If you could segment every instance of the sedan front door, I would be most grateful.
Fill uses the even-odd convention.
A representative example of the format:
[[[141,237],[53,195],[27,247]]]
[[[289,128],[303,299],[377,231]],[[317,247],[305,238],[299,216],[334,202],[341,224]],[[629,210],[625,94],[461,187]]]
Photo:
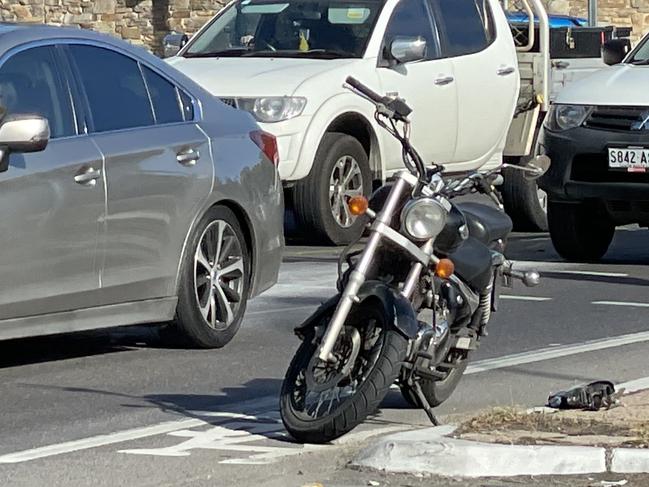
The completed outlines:
[[[50,124],[51,140],[44,152],[10,155],[8,171],[0,173],[0,266],[2,273],[0,283],[0,319],[16,318],[92,307],[100,304],[98,242],[104,228],[105,196],[101,153],[87,136],[78,134],[66,77],[61,72],[55,47],[43,46],[20,51],[7,59],[0,68],[0,96],[2,104],[10,114],[37,113],[47,118]]]

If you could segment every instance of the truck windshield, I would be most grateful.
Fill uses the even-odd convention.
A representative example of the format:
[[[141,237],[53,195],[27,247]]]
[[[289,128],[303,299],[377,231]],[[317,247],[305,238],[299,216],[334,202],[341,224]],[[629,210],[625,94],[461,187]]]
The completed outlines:
[[[337,58],[357,58],[362,57],[377,17],[382,7],[382,2],[375,0],[348,1],[332,0],[291,0],[284,2],[264,0],[242,0],[233,4],[214,19],[210,25],[192,41],[183,54],[186,57],[306,57],[326,59]]]
[[[635,53],[632,58],[628,61],[630,64],[641,65],[649,64],[649,37],[646,37],[638,47]]]

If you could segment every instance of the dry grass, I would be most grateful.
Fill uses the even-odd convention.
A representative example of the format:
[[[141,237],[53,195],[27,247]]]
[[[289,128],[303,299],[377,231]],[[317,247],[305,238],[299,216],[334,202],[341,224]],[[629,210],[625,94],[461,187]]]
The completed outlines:
[[[620,444],[631,447],[646,447],[649,443],[649,420],[631,419],[620,414],[610,415],[610,411],[592,412],[575,411],[546,413],[542,412],[529,412],[525,410],[511,407],[498,407],[487,411],[463,422],[455,432],[454,436],[458,437],[474,435],[490,435],[494,437],[494,441],[510,443],[513,438],[518,438],[522,444],[538,443],[533,439],[543,437],[542,433],[549,433],[567,437],[589,437],[589,442],[594,437],[608,438],[613,437],[620,438]],[[506,432],[511,434],[501,434]]]

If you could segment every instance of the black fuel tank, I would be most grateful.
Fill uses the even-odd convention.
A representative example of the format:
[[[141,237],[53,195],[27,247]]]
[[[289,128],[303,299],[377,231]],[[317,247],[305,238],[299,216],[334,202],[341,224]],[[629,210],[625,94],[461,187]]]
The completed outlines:
[[[452,208],[447,217],[447,222],[444,228],[435,241],[435,250],[439,253],[446,255],[450,254],[457,250],[465,240],[462,236],[461,227],[466,225],[466,219],[464,214],[456,206],[452,204]]]

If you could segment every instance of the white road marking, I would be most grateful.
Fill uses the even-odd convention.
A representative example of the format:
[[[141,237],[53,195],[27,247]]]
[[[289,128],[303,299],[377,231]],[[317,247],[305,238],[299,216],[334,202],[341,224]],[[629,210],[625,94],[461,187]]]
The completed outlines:
[[[224,440],[226,436],[201,436],[188,430],[210,424],[203,419],[188,419],[166,422],[155,425],[102,435],[1,455],[0,464],[17,463],[150,437],[165,434],[173,434],[180,437],[190,437],[194,441],[188,449],[186,442],[182,442],[183,448],[160,449],[138,450],[142,454],[155,454],[151,451],[166,451],[168,455],[183,456],[196,445],[206,438],[210,441]],[[649,332],[641,332],[575,344],[547,348],[511,355],[478,361],[468,366],[465,374],[475,374],[525,364],[549,360],[556,358],[649,341]],[[223,417],[248,426],[247,433],[235,432],[227,427],[228,422],[211,427],[227,429],[230,440],[247,434],[268,437],[253,432],[251,424],[243,421],[265,421],[260,428],[271,428],[265,432],[281,434],[281,427],[267,422],[277,416],[276,405],[278,399],[272,395],[237,404],[226,405],[230,411],[195,412],[204,418],[213,417]],[[269,461],[280,456],[280,450],[267,451],[265,446],[262,451],[250,447],[236,450],[259,454],[246,459],[234,459],[232,463],[243,462],[259,463]],[[649,385],[649,379],[627,382],[627,389]],[[371,432],[359,430],[358,435],[372,435],[382,431],[372,430]],[[296,447],[283,452],[284,456],[295,453]],[[238,412],[250,408],[250,412],[242,413],[233,411],[234,407]],[[216,430],[222,435],[227,434],[220,430]],[[137,450],[128,450],[130,454]],[[352,435],[346,442],[355,437]],[[222,443],[216,445],[228,445]]]
[[[613,277],[628,277],[628,274],[624,273],[606,272],[595,271],[569,270],[556,270],[551,272],[571,275],[570,274],[590,276]]]
[[[179,430],[198,427],[207,424],[203,419],[186,419],[175,421],[169,421],[145,427],[130,429],[119,432],[91,437],[45,446],[4,455],[0,455],[0,464],[7,463],[18,463],[83,450],[115,444],[172,432]],[[254,410],[265,409],[276,405],[277,399],[274,395],[243,402],[236,405],[237,409],[249,408]]]
[[[631,344],[649,341],[649,332],[640,332],[614,337],[589,341],[579,344],[573,344],[553,347],[520,353],[502,357],[477,361],[467,367],[465,374],[473,374],[520,365],[548,360],[576,354],[589,352],[623,346]]]
[[[524,296],[522,295],[500,295],[500,298],[506,300],[514,300],[525,301],[540,302],[549,301],[553,299],[549,297]]]
[[[626,394],[637,392],[643,390],[649,389],[649,377],[645,377],[618,384],[616,384],[616,389],[619,390],[624,389]]]
[[[114,444],[148,437],[158,435],[185,428],[191,428],[206,424],[203,421],[196,419],[190,419],[192,420],[172,421],[151,426],[127,430],[120,432],[92,437],[55,444],[0,456],[0,464],[15,463],[19,463],[47,457]]]
[[[613,301],[593,301],[592,304],[602,305],[617,306],[636,307],[649,308],[649,303],[643,302],[635,302]]]

